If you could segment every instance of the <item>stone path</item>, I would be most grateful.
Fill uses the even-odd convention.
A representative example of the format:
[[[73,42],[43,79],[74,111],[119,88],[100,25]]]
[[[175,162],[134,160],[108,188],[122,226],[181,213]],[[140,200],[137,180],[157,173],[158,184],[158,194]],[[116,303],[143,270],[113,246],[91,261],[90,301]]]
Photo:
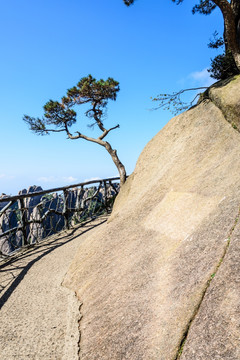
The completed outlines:
[[[65,274],[81,242],[89,236],[90,232],[98,231],[99,227],[106,221],[107,217],[105,216],[74,230],[65,231],[53,236],[37,245],[33,248],[20,254],[10,263],[0,263],[0,360],[17,360],[36,359],[47,360],[54,359],[77,360],[79,351],[79,334],[78,323],[80,319],[80,303],[74,293],[61,285]]]

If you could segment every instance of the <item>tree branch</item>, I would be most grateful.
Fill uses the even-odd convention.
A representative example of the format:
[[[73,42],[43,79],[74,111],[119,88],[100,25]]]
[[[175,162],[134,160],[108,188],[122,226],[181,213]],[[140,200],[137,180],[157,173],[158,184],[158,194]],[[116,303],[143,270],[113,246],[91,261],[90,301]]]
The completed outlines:
[[[98,137],[99,140],[103,140],[107,135],[109,132],[115,129],[120,128],[120,125],[119,124],[117,125],[116,126],[104,131],[102,135]]]
[[[68,136],[68,138],[72,139],[76,139],[81,138],[79,136],[75,136],[75,137],[71,134],[68,128],[68,127],[67,123],[64,124],[65,128],[66,129],[64,129]]]
[[[98,104],[97,102],[94,102],[93,109],[92,109],[94,113],[94,115],[93,116],[98,126],[101,131],[105,132],[106,130],[103,125],[102,121],[100,120],[98,115],[99,111],[101,111],[100,117],[101,115],[102,117],[102,112],[101,110],[97,109],[96,108]]]
[[[78,135],[76,137],[72,136],[71,135],[70,139],[76,139],[81,138],[86,140],[92,142],[96,143],[104,147],[105,147],[105,142],[98,138],[96,139],[91,137],[85,136],[87,135],[82,134],[79,132],[77,132]]]
[[[40,130],[37,132],[46,132],[44,133],[48,134],[48,132],[62,132],[66,130],[64,129],[58,129],[60,130],[54,129],[46,129],[44,130]]]
[[[175,115],[176,115],[184,110],[186,110],[193,106],[194,102],[195,101],[197,97],[201,95],[201,93],[196,94],[193,100],[189,102],[185,102],[181,99],[181,95],[186,92],[190,91],[194,91],[204,89],[205,91],[208,87],[198,87],[196,88],[192,88],[184,89],[172,94],[159,94],[155,99],[154,97],[153,101],[159,101],[160,105],[157,107],[152,109],[152,110],[156,110],[162,108],[165,110],[169,110]],[[172,106],[174,110],[170,110],[171,105]]]
[[[85,139],[85,140],[97,143],[103,146],[104,146],[104,145],[100,143],[98,139],[92,138],[80,133],[79,131],[75,132],[78,134],[76,136],[72,135],[69,130],[67,124],[65,124],[65,130],[67,134],[69,139],[73,140],[81,138]]]

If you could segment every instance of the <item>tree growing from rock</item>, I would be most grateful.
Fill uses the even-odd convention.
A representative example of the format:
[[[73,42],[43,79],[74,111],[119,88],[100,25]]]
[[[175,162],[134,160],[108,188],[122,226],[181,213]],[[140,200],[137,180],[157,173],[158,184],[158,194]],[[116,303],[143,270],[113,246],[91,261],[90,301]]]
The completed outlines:
[[[224,32],[222,37],[216,32],[214,33],[213,38],[208,45],[211,48],[216,49],[224,46],[225,49],[224,53],[217,56],[211,61],[211,68],[208,70],[214,79],[221,80],[240,73],[240,0],[198,0],[199,2],[193,7],[192,12],[193,14],[198,13],[206,15],[210,14],[218,7],[222,13],[224,21]],[[208,88],[202,87],[197,88],[185,89],[169,94],[160,94],[152,99],[159,104],[152,110],[154,110],[161,108],[171,111],[175,115],[193,106],[197,98],[203,94],[200,93],[196,94],[193,100],[189,102],[182,101],[182,94],[188,91],[205,90]],[[123,0],[126,6],[130,6],[136,2],[136,0]],[[171,0],[178,5],[180,4],[185,0]]]
[[[219,37],[214,41],[210,42],[209,46],[213,48],[217,48],[225,44],[225,50],[224,54],[217,56],[212,62],[210,71],[213,77],[217,79],[222,79],[240,72],[240,0],[199,0],[198,4],[195,5],[192,10],[193,14],[198,13],[206,15],[210,14],[218,7],[223,15],[224,23],[224,32],[223,37]],[[126,5],[129,6],[135,3],[136,0],[123,0]],[[182,3],[185,0],[171,0],[178,5]]]
[[[117,152],[105,139],[108,134],[119,127],[119,125],[106,129],[103,123],[106,108],[109,100],[116,100],[117,94],[120,89],[119,87],[119,83],[112,78],[108,78],[107,80],[97,80],[90,75],[83,77],[77,84],[77,85],[68,90],[66,96],[62,97],[61,102],[50,100],[44,105],[44,116],[41,118],[37,118],[24,115],[23,119],[34,133],[41,135],[46,135],[52,132],[65,132],[70,140],[83,139],[98,144],[106,149],[118,170],[120,178],[120,184],[122,185],[126,179],[126,171],[124,166],[119,159]],[[77,122],[77,114],[73,108],[77,105],[85,105],[89,105],[87,110],[85,112],[86,117],[90,119],[91,121],[90,127],[97,126],[101,133],[97,138],[90,137],[77,130],[74,134],[70,131],[70,127]]]

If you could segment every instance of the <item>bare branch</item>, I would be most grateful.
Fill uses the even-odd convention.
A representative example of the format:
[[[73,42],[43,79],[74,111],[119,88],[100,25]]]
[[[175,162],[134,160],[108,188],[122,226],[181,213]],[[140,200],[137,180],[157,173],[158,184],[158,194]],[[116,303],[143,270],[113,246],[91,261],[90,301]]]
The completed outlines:
[[[97,139],[89,137],[83,134],[82,134],[78,131],[77,131],[75,136],[71,134],[68,128],[67,124],[65,124],[65,130],[67,134],[69,139],[74,140],[82,138],[89,141],[99,143]]]
[[[51,132],[63,132],[66,130],[64,129],[57,129],[59,130],[55,129],[48,129],[44,130],[46,133]]]
[[[78,139],[82,137],[82,136],[79,132],[75,132],[79,135],[74,136],[70,133],[68,133],[68,138],[72,140]]]
[[[184,89],[179,91],[172,94],[159,94],[155,99],[154,97],[153,101],[159,101],[160,103],[158,107],[151,109],[153,110],[157,110],[161,108],[165,110],[169,110],[175,115],[176,115],[181,112],[187,110],[194,105],[194,103],[197,97],[201,95],[201,93],[196,94],[194,98],[190,101],[186,102],[181,99],[181,95],[186,92],[190,91],[194,91],[204,89],[205,91],[208,87],[196,87],[198,88],[194,88]],[[170,108],[172,107],[173,109]]]
[[[76,137],[71,137],[71,139],[74,139],[81,138],[86,140],[89,141],[96,143],[104,147],[105,147],[105,142],[98,138],[97,139],[90,137],[86,136],[86,135],[80,133],[80,132],[76,132],[78,133],[78,136]]]
[[[98,137],[99,140],[103,140],[107,135],[109,132],[115,129],[120,128],[120,125],[119,124],[117,125],[116,126],[104,131],[102,135]]]

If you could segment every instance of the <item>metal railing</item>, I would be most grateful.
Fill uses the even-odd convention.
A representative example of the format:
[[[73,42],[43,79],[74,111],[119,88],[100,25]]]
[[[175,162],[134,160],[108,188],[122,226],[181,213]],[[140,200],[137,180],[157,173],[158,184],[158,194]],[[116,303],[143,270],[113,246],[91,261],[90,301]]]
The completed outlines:
[[[94,180],[68,186],[38,191],[39,188],[30,187],[34,191],[14,196],[2,196],[0,199],[0,257],[4,258],[12,254],[21,248],[38,242],[42,239],[64,229],[68,229],[74,225],[97,217],[105,212],[111,212],[114,200],[119,191],[119,177],[99,180]]]

